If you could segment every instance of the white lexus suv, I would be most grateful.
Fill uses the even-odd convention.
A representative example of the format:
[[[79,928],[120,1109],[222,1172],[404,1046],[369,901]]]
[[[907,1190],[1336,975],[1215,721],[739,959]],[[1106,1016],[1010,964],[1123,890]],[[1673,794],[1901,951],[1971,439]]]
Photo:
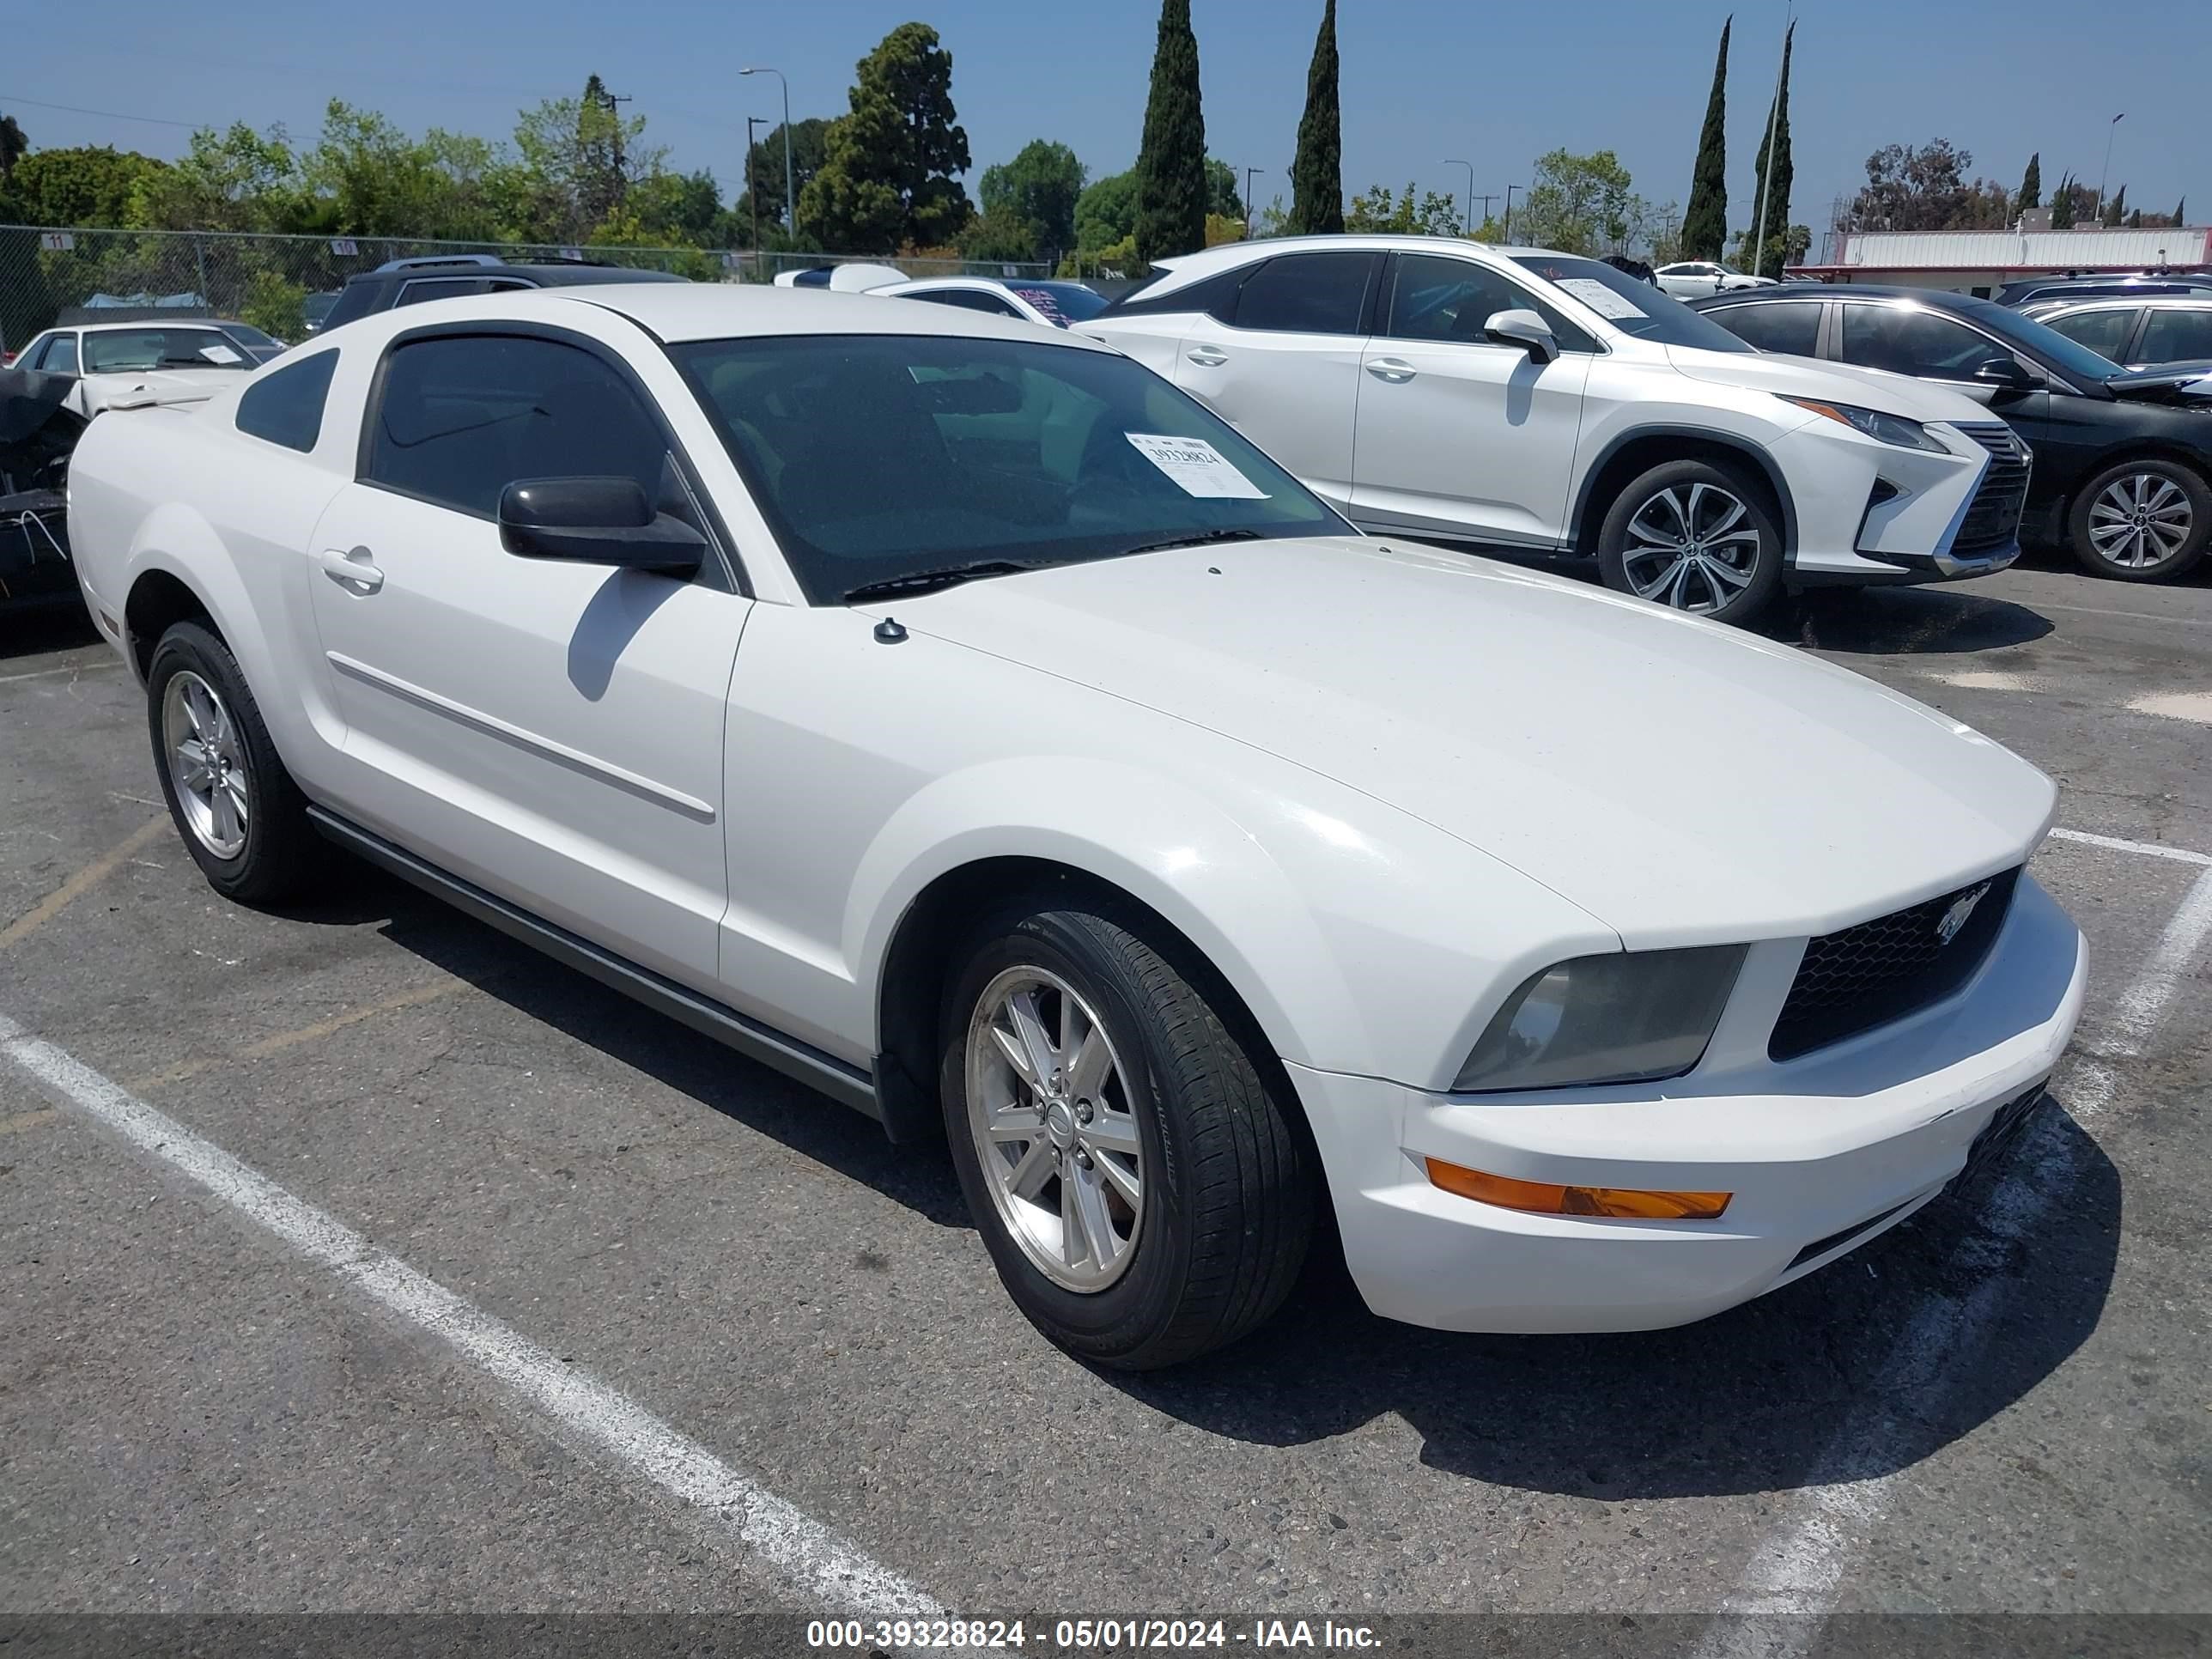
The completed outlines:
[[[1424,539],[1596,557],[1612,586],[1686,611],[1741,622],[1784,586],[1915,582],[1984,574],[2014,561],[2030,456],[2008,427],[1965,396],[1884,375],[1761,353],[1658,290],[1594,258],[1409,236],[1334,236],[1226,245],[1186,258],[1079,329],[1144,362],[1210,405],[1363,527]]]

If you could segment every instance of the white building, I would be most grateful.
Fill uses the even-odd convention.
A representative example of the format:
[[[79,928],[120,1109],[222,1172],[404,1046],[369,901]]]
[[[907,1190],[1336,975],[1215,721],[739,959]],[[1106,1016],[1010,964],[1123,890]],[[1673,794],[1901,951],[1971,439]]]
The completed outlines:
[[[2139,228],[2021,229],[1969,232],[1837,232],[1821,263],[1792,267],[1790,274],[1841,283],[1874,283],[1947,289],[1986,296],[2008,282],[2027,276],[2153,270],[2212,270],[2212,227],[2164,227]]]

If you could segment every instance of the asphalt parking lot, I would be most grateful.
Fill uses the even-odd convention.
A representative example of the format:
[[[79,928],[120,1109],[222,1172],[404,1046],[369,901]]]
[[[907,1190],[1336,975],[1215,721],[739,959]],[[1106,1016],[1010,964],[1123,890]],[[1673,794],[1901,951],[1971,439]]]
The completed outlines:
[[[259,915],[219,902],[181,851],[159,805],[137,688],[73,617],[9,620],[0,642],[0,1611],[876,1609],[906,1598],[963,1614],[1396,1612],[2212,1613],[2212,1313],[2197,1182],[2212,1177],[2212,580],[2151,589],[2091,580],[2051,563],[1955,589],[1877,592],[1809,605],[1773,631],[1939,707],[2024,754],[2062,781],[2061,827],[2036,869],[2087,932],[2095,965],[2090,1005],[2046,1112],[2008,1163],[1836,1267],[1713,1322],[1659,1334],[1579,1339],[1449,1337],[1379,1322],[1325,1271],[1261,1337],[1198,1367],[1137,1379],[1094,1375],[1044,1343],[1000,1292],[943,1156],[894,1152],[871,1124],[367,870],[314,910]]]

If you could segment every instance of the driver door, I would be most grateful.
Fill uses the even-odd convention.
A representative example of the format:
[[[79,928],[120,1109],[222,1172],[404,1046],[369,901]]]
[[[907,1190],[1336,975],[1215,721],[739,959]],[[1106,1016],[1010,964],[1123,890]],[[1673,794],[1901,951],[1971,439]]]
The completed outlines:
[[[612,351],[580,336],[441,330],[392,347],[372,396],[359,475],[328,507],[307,553],[314,619],[343,726],[344,809],[374,830],[450,872],[655,970],[704,989],[715,984],[720,918],[726,902],[721,746],[726,701],[739,637],[750,609],[713,552],[696,579],[507,553],[494,515],[504,486],[520,478],[624,474],[713,538],[653,392]]]

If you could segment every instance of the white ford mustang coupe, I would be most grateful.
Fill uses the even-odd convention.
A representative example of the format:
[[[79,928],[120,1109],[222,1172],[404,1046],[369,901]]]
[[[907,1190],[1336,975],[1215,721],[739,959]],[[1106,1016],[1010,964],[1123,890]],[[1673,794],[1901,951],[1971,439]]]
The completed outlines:
[[[1158,1367],[1229,1342],[1269,1316],[1331,1213],[1353,1278],[1380,1314],[1463,1331],[1633,1330],[1699,1319],[1810,1273],[1926,1203],[2033,1108],[2083,999],[2078,931],[2024,867],[2052,818],[2052,782],[1973,730],[1863,679],[1732,629],[1552,577],[1358,534],[1235,430],[1144,367],[1063,331],[862,296],[664,285],[505,294],[394,310],[320,337],[198,409],[125,410],[94,422],[74,460],[70,521],[88,610],[145,684],[155,767],[188,849],[219,892],[261,903],[315,880],[335,842],[879,1120],[898,1142],[945,1134],[978,1228],[1012,1297],[1051,1339],[1099,1364]]]

